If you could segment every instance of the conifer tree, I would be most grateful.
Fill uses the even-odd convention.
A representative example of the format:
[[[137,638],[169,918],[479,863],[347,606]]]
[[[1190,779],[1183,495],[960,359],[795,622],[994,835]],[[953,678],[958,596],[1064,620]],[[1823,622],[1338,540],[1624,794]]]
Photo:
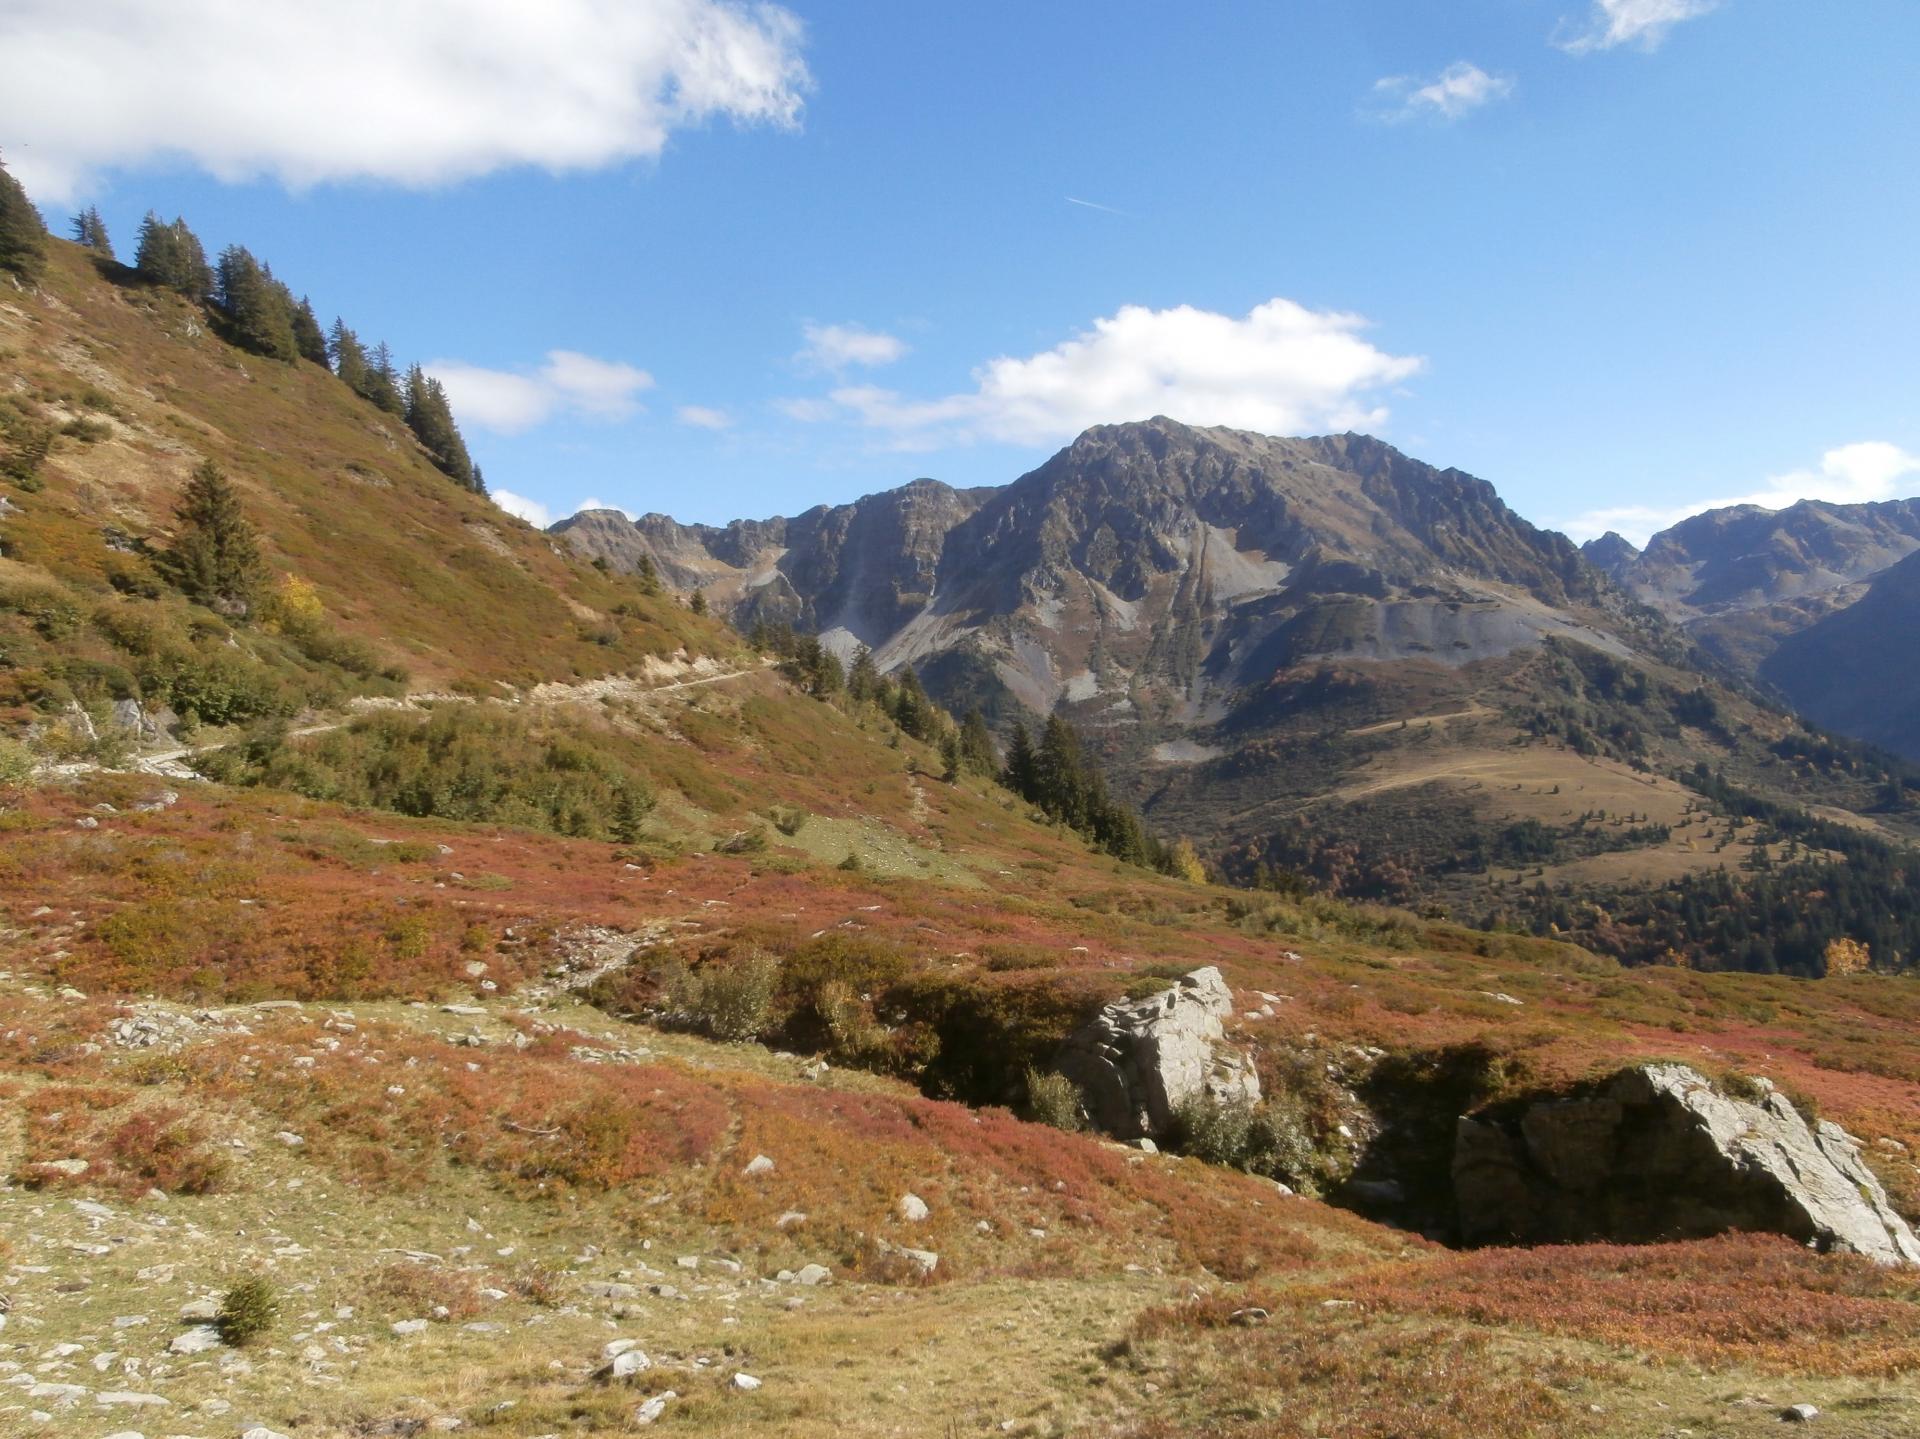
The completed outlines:
[[[1036,800],[1036,758],[1030,735],[1024,724],[1016,720],[1009,741],[1006,761],[1002,773],[1002,782],[1009,790],[1030,802]]]
[[[96,207],[90,206],[74,215],[72,223],[73,231],[72,239],[111,260],[114,256],[112,247],[105,224]]]
[[[958,732],[958,740],[961,763],[968,772],[986,776],[994,775],[996,768],[995,754],[991,734],[980,711],[976,708],[968,712]]]
[[[704,591],[700,589],[695,589],[689,598],[688,607],[694,614],[703,615],[708,614],[709,606]]]
[[[870,649],[862,643],[856,651],[847,675],[847,689],[851,698],[860,703],[867,703],[876,699],[880,689],[880,677]]]
[[[651,557],[643,552],[636,557],[634,572],[634,577],[641,592],[649,596],[658,596],[662,588],[657,569]],[[756,648],[764,650],[764,645],[756,644]]]
[[[134,266],[142,277],[150,282],[171,288],[197,302],[206,300],[213,291],[213,275],[199,240],[180,218],[168,225],[150,210],[142,222]]]
[[[300,355],[293,333],[291,295],[243,246],[229,246],[220,256],[217,274],[217,299],[231,326],[234,341],[251,352],[290,362]]]
[[[213,461],[207,459],[191,475],[176,511],[178,530],[173,546],[162,555],[162,566],[169,579],[187,596],[223,613],[245,617],[257,596],[264,576],[256,534],[230,481]]]
[[[47,233],[44,221],[21,185],[0,162],[0,271],[10,272],[22,280],[30,282],[37,279],[44,266]]]
[[[402,417],[406,411],[406,402],[401,392],[398,373],[389,346],[383,341],[378,343],[368,357],[366,388],[362,393],[381,410]]]
[[[336,318],[329,335],[328,354],[336,375],[354,393],[366,397],[369,369],[367,356],[357,337],[340,318]]]
[[[303,296],[291,309],[291,327],[296,350],[301,357],[324,367],[330,362],[327,341],[308,298]]]
[[[407,386],[406,422],[438,467],[461,484],[471,488],[473,483],[473,464],[453,417],[443,385],[437,378],[427,375],[416,365],[410,370]]]

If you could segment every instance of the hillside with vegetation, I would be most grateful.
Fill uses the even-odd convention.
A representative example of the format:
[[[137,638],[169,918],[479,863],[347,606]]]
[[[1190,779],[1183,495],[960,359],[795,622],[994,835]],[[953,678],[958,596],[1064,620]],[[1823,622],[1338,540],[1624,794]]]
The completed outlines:
[[[1725,1096],[1769,1095],[1847,1127],[1899,1213],[1920,1218],[1920,999],[1863,934],[1822,952],[1823,980],[1622,964],[1578,945],[1280,885],[1263,891],[1211,883],[1192,849],[1138,815],[1064,719],[997,751],[985,716],[942,708],[913,670],[849,663],[777,621],[744,636],[647,575],[599,567],[494,509],[413,427],[312,354],[262,354],[217,300],[113,263],[97,246],[46,238],[0,294],[0,398],[8,417],[0,570],[5,738],[0,807],[0,1420],[27,1433],[366,1436],[473,1430],[512,1439],[571,1432],[1310,1436],[1771,1434],[1788,1403],[1814,1404],[1834,1434],[1896,1434],[1920,1422],[1920,1278],[1766,1231],[1658,1243],[1462,1248],[1450,1157],[1460,1116],[1570,1094],[1636,1060],[1682,1060]],[[1152,1148],[1095,1134],[1055,1055],[1108,1005],[1163,998],[1208,966],[1231,994],[1221,1037],[1260,1078],[1257,1107],[1188,1098]],[[1689,794],[1824,853],[1840,838],[1757,806],[1710,772]],[[1560,737],[1595,773],[1641,774]]]

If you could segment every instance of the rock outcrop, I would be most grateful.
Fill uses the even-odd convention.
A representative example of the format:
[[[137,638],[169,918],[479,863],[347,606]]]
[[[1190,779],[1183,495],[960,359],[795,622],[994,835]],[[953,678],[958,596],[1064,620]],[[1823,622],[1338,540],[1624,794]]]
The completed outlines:
[[[1135,1000],[1115,1000],[1066,1041],[1055,1062],[1055,1069],[1079,1087],[1086,1114],[1095,1127],[1120,1139],[1134,1139],[1166,1133],[1180,1104],[1204,1093],[1221,1103],[1256,1103],[1260,1097],[1259,1079],[1249,1058],[1226,1044],[1223,1019],[1234,1011],[1231,992],[1216,967],[1194,970],[1163,992]]]
[[[1698,1237],[1736,1230],[1781,1233],[1821,1250],[1853,1251],[1883,1263],[1920,1264],[1920,1244],[1860,1155],[1860,1143],[1833,1122],[1808,1123],[1792,1104],[1763,1081],[1757,1100],[1730,1097],[1683,1064],[1648,1064],[1625,1070],[1591,1096],[1535,1102],[1514,1116],[1463,1116],[1458,1123],[1452,1173],[1463,1238],[1470,1242],[1567,1242],[1602,1239],[1628,1243]]]

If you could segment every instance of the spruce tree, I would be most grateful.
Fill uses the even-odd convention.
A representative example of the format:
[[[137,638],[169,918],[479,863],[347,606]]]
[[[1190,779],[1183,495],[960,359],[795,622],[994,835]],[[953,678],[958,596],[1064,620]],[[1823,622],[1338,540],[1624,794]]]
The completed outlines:
[[[213,276],[200,241],[180,218],[168,225],[150,210],[142,222],[136,253],[135,268],[144,279],[175,290],[196,302],[206,300],[213,290]]]
[[[328,354],[336,375],[351,391],[364,397],[367,393],[369,366],[366,354],[354,332],[345,326],[343,320],[336,318],[329,335]]]
[[[389,346],[383,341],[378,343],[368,357],[367,387],[363,394],[379,408],[397,416],[405,416],[406,402],[401,392],[398,373]]]
[[[326,338],[309,301],[304,295],[291,309],[291,327],[296,350],[300,357],[324,367],[329,364],[329,352]]]
[[[0,162],[0,271],[10,272],[21,280],[31,282],[37,279],[44,267],[47,233],[44,221],[21,185]]]
[[[237,491],[215,463],[207,459],[191,475],[175,513],[178,529],[173,546],[161,556],[162,568],[172,583],[190,598],[226,614],[243,617],[251,610],[264,576],[254,527],[246,518]]]
[[[879,695],[880,677],[870,649],[862,643],[856,651],[847,676],[847,687],[850,697],[860,703],[872,702]]]
[[[958,739],[962,766],[969,772],[985,776],[993,775],[996,768],[995,754],[991,734],[980,711],[976,708],[968,712],[959,730]]]
[[[90,206],[73,216],[73,239],[78,243],[110,259],[114,258],[112,247],[105,224],[96,207]]]
[[[437,378],[427,375],[416,365],[409,371],[405,421],[439,468],[464,486],[473,487],[473,465],[453,417],[443,385]]]
[[[1002,782],[1005,787],[1029,802],[1034,801],[1037,795],[1036,780],[1036,757],[1029,732],[1023,723],[1016,720],[1009,740],[1006,762],[1002,772]]]
[[[230,325],[234,342],[255,353],[289,362],[299,358],[293,327],[291,295],[243,246],[230,246],[219,256],[217,300]]]

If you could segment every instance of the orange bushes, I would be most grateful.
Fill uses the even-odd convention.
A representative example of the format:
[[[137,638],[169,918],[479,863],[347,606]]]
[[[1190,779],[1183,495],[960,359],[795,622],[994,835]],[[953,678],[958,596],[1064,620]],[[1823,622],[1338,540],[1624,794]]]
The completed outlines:
[[[220,1188],[228,1173],[227,1161],[213,1146],[202,1124],[185,1109],[167,1104],[136,1104],[133,1092],[114,1087],[59,1085],[40,1090],[26,1100],[26,1155],[16,1178],[33,1188],[66,1185],[111,1189],[134,1197],[154,1188],[170,1194],[205,1194]],[[84,1161],[86,1168],[74,1175],[59,1166],[71,1160]]]
[[[1815,1256],[1783,1237],[1731,1235],[1704,1241],[1644,1247],[1597,1245],[1482,1251],[1391,1271],[1377,1269],[1327,1291],[1377,1308],[1449,1316],[1480,1324],[1511,1325],[1694,1358],[1705,1364],[1745,1364],[1769,1370],[1880,1375],[1909,1371],[1920,1362],[1920,1276],[1847,1256]]]

